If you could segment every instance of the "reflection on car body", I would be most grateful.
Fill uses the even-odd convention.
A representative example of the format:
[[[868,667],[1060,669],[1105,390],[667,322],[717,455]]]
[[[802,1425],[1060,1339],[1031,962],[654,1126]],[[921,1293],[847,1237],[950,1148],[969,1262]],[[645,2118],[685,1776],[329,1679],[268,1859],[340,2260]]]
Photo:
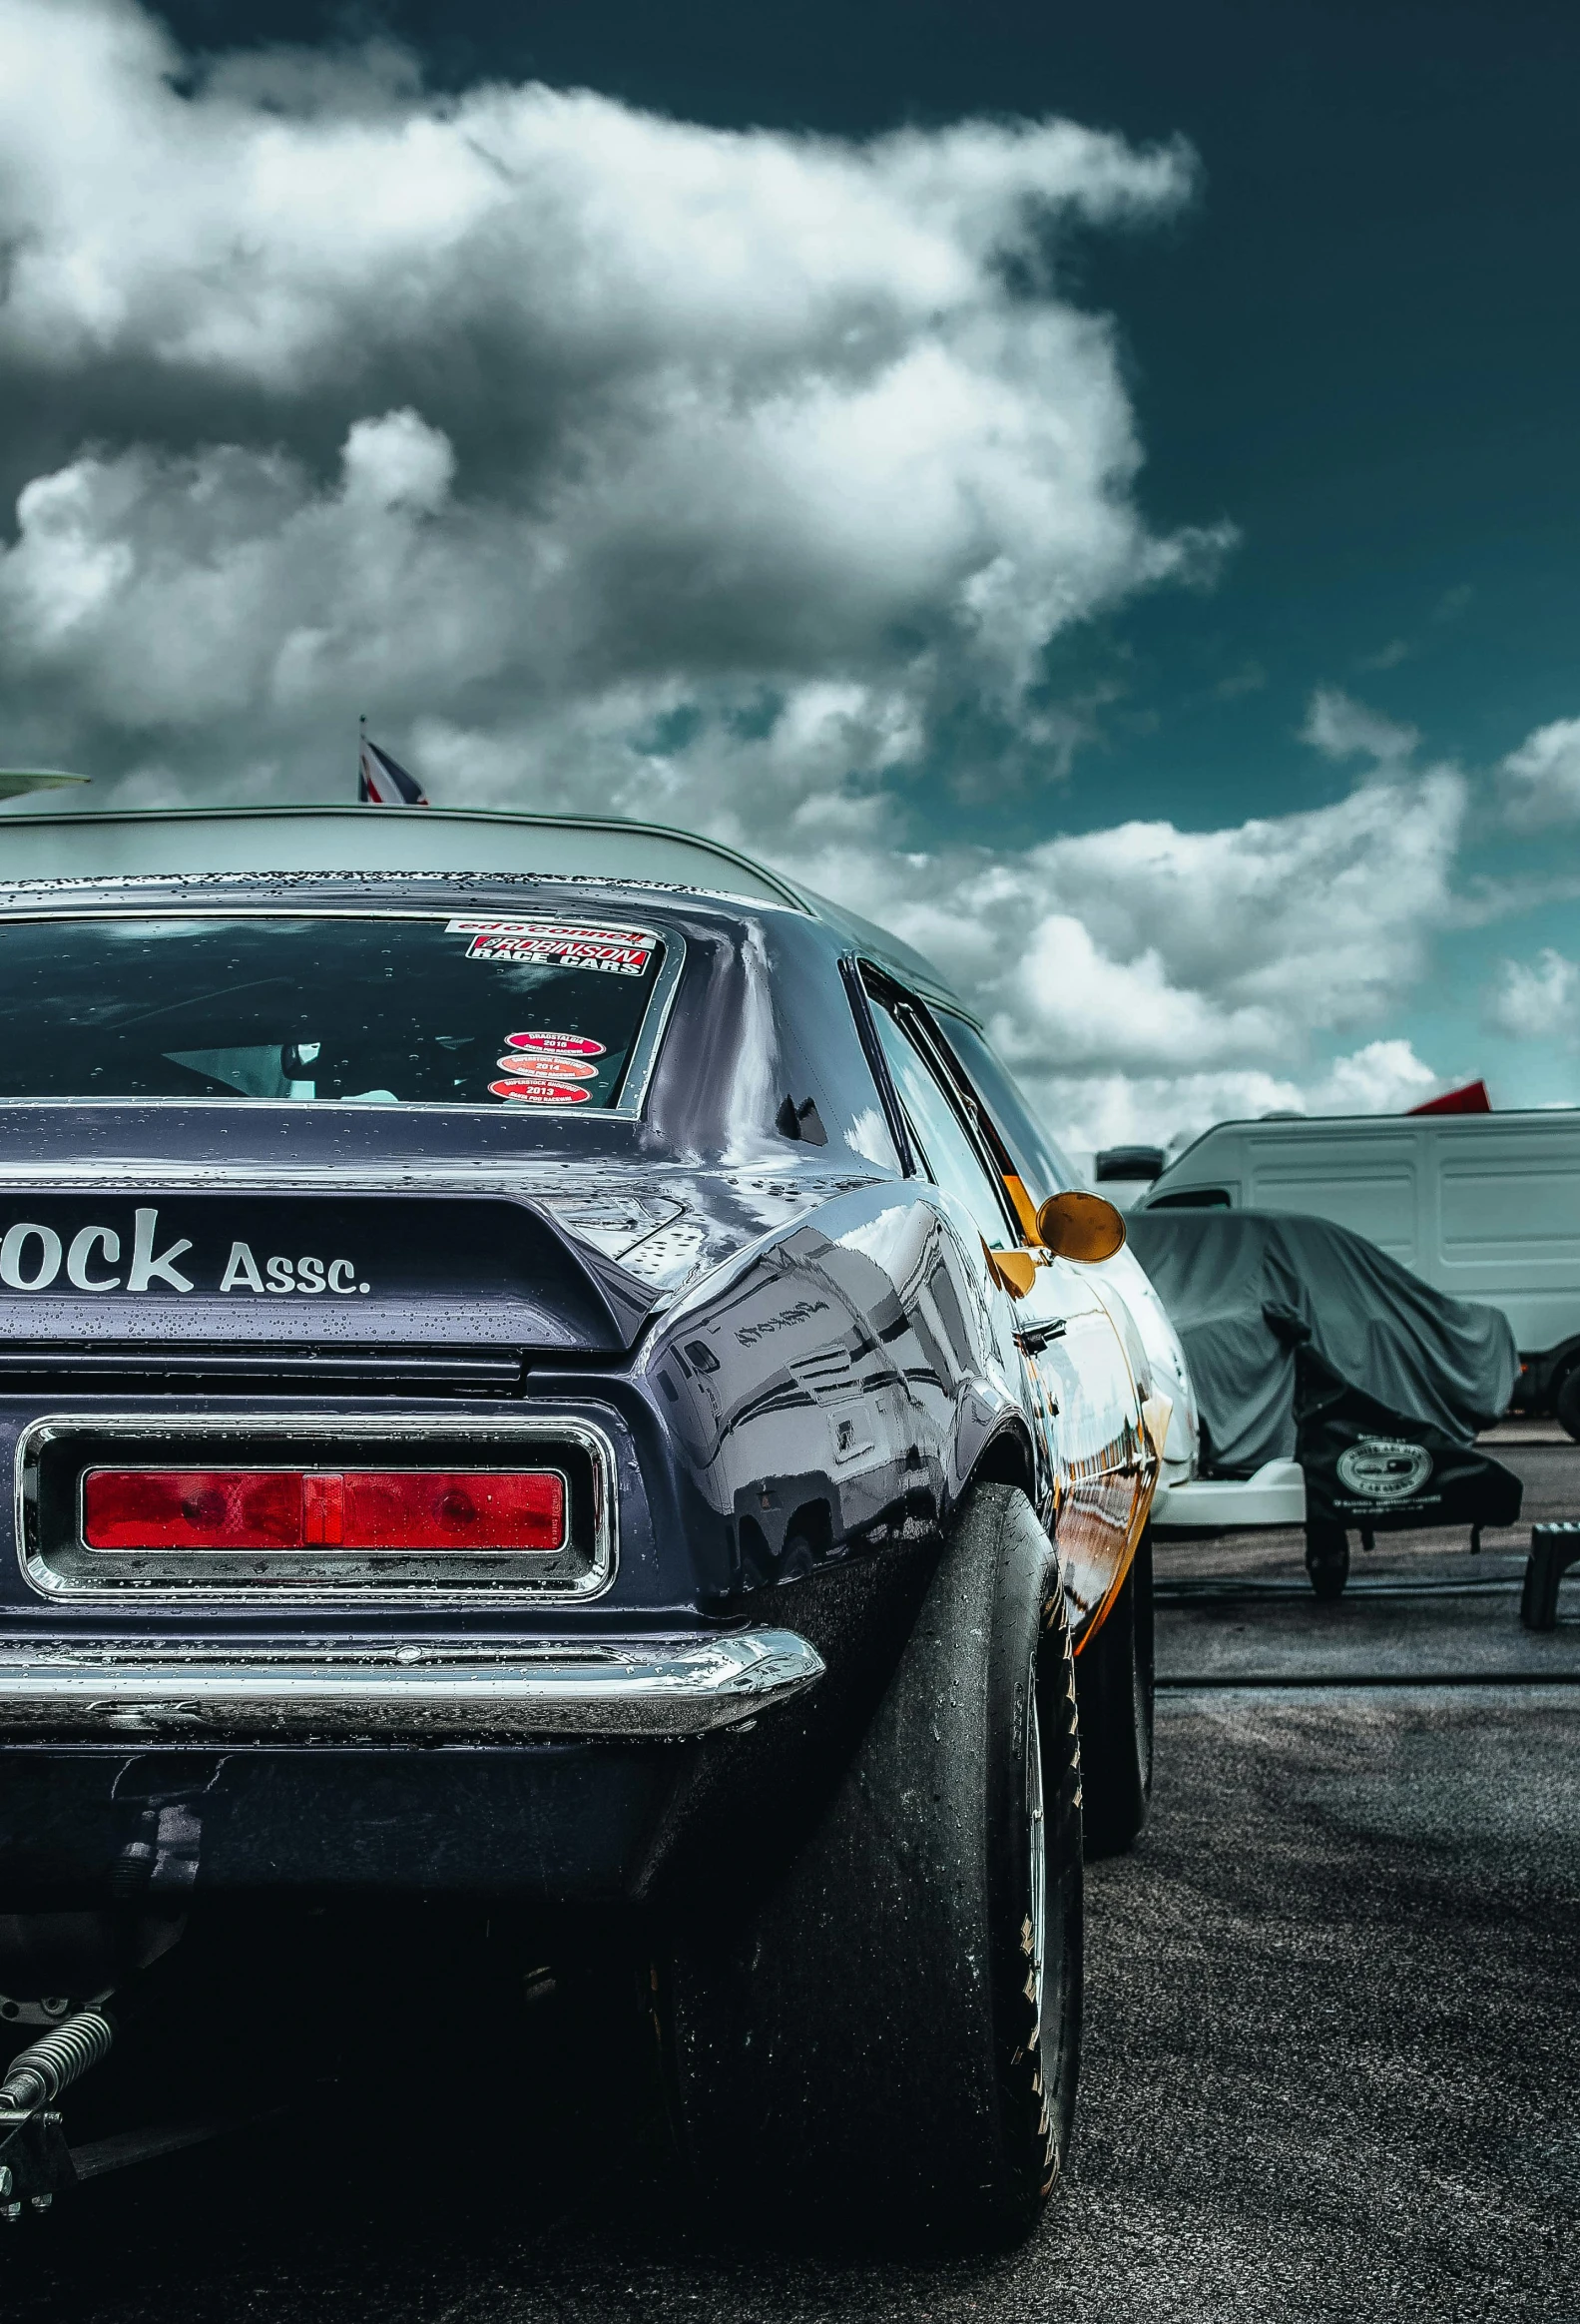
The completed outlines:
[[[775,2201],[872,2156],[901,2216],[949,2202],[979,2240],[1024,2231],[1054,2180],[1070,2127],[1079,2029],[1080,1691],[1089,1845],[1123,1846],[1141,1826],[1150,1776],[1149,1513],[1171,1407],[1117,1285],[1049,1246],[1040,1223],[1066,1194],[981,1033],[926,963],[889,938],[699,843],[666,842],[689,884],[599,874],[596,831],[557,869],[553,826],[432,813],[423,834],[471,833],[494,870],[331,869],[366,818],[28,819],[0,895],[0,967],[14,1002],[0,1090],[0,1409],[14,1449],[16,1544],[0,1618],[0,1731],[8,1780],[0,1843],[0,1986],[30,2007],[29,1978],[84,2003],[136,1967],[172,1916],[225,1896],[479,1895],[557,1913],[617,1912],[648,1950],[683,2145],[702,2181],[746,2199],[752,2153],[784,2155]],[[127,1748],[168,1757],[183,1841],[163,1857],[121,1802]],[[544,1535],[496,1536],[505,1507],[549,1509]],[[72,1922],[71,1946],[40,1970],[45,1913]],[[501,865],[504,839],[548,861]]]

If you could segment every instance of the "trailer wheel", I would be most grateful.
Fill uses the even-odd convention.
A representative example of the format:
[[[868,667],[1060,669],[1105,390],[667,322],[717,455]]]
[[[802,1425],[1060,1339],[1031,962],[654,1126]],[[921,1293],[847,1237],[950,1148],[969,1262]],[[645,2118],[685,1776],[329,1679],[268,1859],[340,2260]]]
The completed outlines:
[[[1030,2229],[1056,2180],[1070,2137],[1077,2077],[1082,1988],[1081,1806],[1073,1663],[1057,1563],[1029,1502],[1017,1488],[982,1484],[967,1496],[893,1678],[820,1825],[775,1889],[745,1909],[727,1907],[723,1882],[672,1933],[666,2014],[681,2144],[708,2206],[801,2242],[848,2238],[867,2244],[922,2234],[958,2247],[1001,2247]]]
[[[1154,1617],[1151,1527],[1144,1532],[1125,1580],[1097,1633],[1076,1657],[1076,1677],[1080,1724],[1085,1851],[1088,1858],[1118,1854],[1132,1846],[1146,1825],[1152,1792],[1154,1720]]]
[[[1580,1365],[1575,1365],[1563,1378],[1554,1397],[1554,1413],[1559,1422],[1571,1439],[1580,1442]]]
[[[1347,1533],[1342,1527],[1329,1523],[1308,1524],[1305,1563],[1316,1597],[1324,1600],[1335,1600],[1342,1594],[1349,1572],[1349,1551]]]

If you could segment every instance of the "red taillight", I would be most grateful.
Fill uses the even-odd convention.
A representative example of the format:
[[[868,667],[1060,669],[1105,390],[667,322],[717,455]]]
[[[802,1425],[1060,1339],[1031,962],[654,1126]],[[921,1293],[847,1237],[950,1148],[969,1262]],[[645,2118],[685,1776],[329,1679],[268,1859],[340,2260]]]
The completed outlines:
[[[98,1469],[84,1476],[84,1538],[90,1548],[104,1550],[172,1549],[262,1551],[331,1546],[360,1551],[556,1550],[566,1539],[565,1481],[556,1471],[497,1472],[237,1470],[173,1471]]]

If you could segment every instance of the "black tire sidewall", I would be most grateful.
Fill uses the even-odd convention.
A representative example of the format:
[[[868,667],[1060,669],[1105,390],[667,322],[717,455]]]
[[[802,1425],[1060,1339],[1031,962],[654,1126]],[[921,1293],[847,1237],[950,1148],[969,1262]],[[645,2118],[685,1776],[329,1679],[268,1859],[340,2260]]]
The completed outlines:
[[[793,2232],[879,2234],[903,2224],[958,2243],[995,2245],[1023,2234],[1036,2217],[1069,2141],[1079,2057],[1081,1979],[1080,1772],[1068,1631],[1053,1550],[1022,1492],[991,1484],[965,1496],[895,1673],[829,1809],[786,1878],[733,1928],[683,1923],[672,1958],[674,2041],[685,2144],[712,2194],[776,2213]],[[1041,1731],[1048,1938],[1040,2036],[1023,1934],[1032,1907],[1028,1732],[1034,1688]]]

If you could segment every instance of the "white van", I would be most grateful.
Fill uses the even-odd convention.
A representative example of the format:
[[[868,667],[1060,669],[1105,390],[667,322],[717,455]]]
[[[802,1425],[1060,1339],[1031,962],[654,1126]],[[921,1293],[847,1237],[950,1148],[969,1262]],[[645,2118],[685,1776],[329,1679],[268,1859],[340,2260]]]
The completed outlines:
[[[1156,1179],[1140,1206],[1241,1208],[1320,1216],[1353,1229],[1445,1293],[1497,1306],[1507,1316],[1521,1354],[1522,1375],[1515,1402],[1526,1412],[1555,1412],[1572,1435],[1580,1439],[1580,1108],[1489,1114],[1246,1120],[1220,1123],[1205,1133]]]

